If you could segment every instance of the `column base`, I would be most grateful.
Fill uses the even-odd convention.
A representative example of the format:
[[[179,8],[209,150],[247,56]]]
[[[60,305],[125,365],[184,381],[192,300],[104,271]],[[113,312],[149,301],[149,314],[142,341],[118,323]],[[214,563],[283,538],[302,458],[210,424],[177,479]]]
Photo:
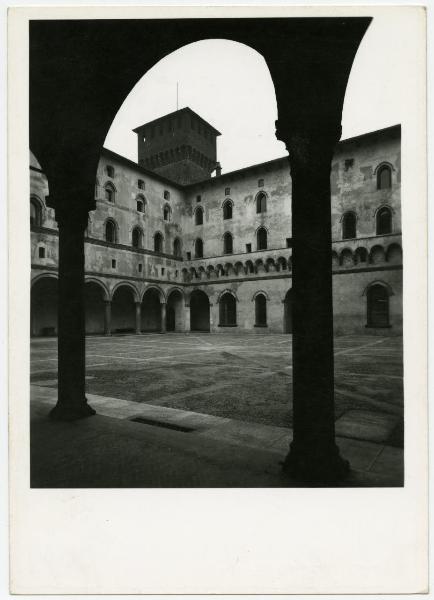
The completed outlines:
[[[350,471],[350,462],[340,456],[339,449],[335,444],[326,447],[301,444],[292,442],[290,446],[290,450],[283,464],[283,471],[292,478],[301,482],[313,484],[326,484],[337,483],[345,479],[348,475]]]
[[[50,411],[49,416],[52,420],[65,421],[72,421],[95,415],[96,411],[87,403],[87,399],[85,397],[85,401],[76,404],[64,403],[58,401],[55,407]]]

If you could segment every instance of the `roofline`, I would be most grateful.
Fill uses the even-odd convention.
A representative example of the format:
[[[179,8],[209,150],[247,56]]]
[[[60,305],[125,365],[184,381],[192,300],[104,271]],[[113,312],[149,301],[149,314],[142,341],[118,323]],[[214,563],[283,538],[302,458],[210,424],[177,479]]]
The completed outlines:
[[[138,133],[145,127],[155,124],[161,121],[171,117],[182,112],[187,112],[193,114],[215,132],[216,136],[223,135],[207,121],[197,113],[189,107],[185,107],[180,109],[164,115],[143,124],[137,127],[132,130],[133,132]]]
[[[178,183],[151,170],[147,169],[143,167],[139,164],[103,146],[101,153],[112,157],[119,161],[124,163],[147,176],[152,177],[162,182],[172,186],[178,189],[184,189],[185,186]]]
[[[199,185],[203,185],[209,182],[214,182],[217,180],[221,180],[227,177],[232,177],[247,171],[258,169],[267,165],[277,164],[280,162],[287,161],[290,156],[287,155],[261,163],[257,163],[240,169],[223,173],[219,176],[203,180],[183,186],[184,189],[188,188],[192,188]],[[392,126],[369,132],[341,140],[337,143],[337,149],[347,144],[371,137],[375,137],[386,132],[399,131],[402,129],[400,123]]]

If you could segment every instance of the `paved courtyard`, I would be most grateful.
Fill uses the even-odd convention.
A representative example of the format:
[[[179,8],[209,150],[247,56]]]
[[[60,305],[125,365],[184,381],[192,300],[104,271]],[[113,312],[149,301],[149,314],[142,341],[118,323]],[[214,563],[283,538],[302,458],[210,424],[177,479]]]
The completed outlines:
[[[87,350],[87,390],[89,394],[127,401],[232,419],[248,423],[287,428],[292,426],[292,396],[291,335],[178,334],[170,333],[135,336],[88,337],[86,342]],[[343,437],[403,447],[403,435],[402,337],[343,336],[335,338],[336,415],[336,432]],[[40,387],[53,388],[57,387],[57,339],[33,339],[31,346],[31,382]]]

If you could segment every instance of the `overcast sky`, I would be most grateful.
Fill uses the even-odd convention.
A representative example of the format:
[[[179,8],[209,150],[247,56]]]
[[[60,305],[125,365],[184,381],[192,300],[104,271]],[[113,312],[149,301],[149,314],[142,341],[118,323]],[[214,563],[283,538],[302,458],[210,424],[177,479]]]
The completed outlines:
[[[139,125],[176,110],[176,88],[179,81],[179,109],[188,105],[222,133],[217,142],[218,158],[226,172],[286,155],[284,144],[276,140],[274,133],[277,111],[273,83],[264,59],[255,51],[245,45],[225,40],[207,40],[185,46],[162,60],[146,73],[129,94],[117,115],[107,136],[105,146],[137,162],[137,147],[136,136],[131,130]],[[378,16],[372,22],[357,53],[348,84],[345,100],[342,125],[344,138],[400,123],[405,110],[405,96],[402,92],[404,83],[400,71],[400,52],[405,52],[405,40],[396,39],[396,22],[388,16]]]

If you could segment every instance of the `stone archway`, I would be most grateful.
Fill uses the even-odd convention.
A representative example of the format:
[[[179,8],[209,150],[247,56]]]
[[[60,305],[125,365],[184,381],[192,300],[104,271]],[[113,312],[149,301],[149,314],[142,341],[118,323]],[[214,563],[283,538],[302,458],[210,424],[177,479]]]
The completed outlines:
[[[178,332],[184,330],[183,300],[183,296],[180,290],[176,289],[171,291],[169,295],[167,300],[166,315],[166,331]]]
[[[210,308],[209,299],[206,293],[200,290],[194,290],[190,297],[190,325],[191,331],[201,331],[210,332]]]
[[[141,306],[141,332],[160,332],[162,329],[161,305],[160,294],[158,290],[154,288],[149,288],[144,293]]]
[[[102,285],[94,281],[85,282],[85,322],[86,334],[105,334],[105,300],[106,294]]]
[[[112,298],[111,319],[111,329],[112,333],[134,333],[135,329],[135,300],[133,290],[127,285],[120,285],[115,290]]]

